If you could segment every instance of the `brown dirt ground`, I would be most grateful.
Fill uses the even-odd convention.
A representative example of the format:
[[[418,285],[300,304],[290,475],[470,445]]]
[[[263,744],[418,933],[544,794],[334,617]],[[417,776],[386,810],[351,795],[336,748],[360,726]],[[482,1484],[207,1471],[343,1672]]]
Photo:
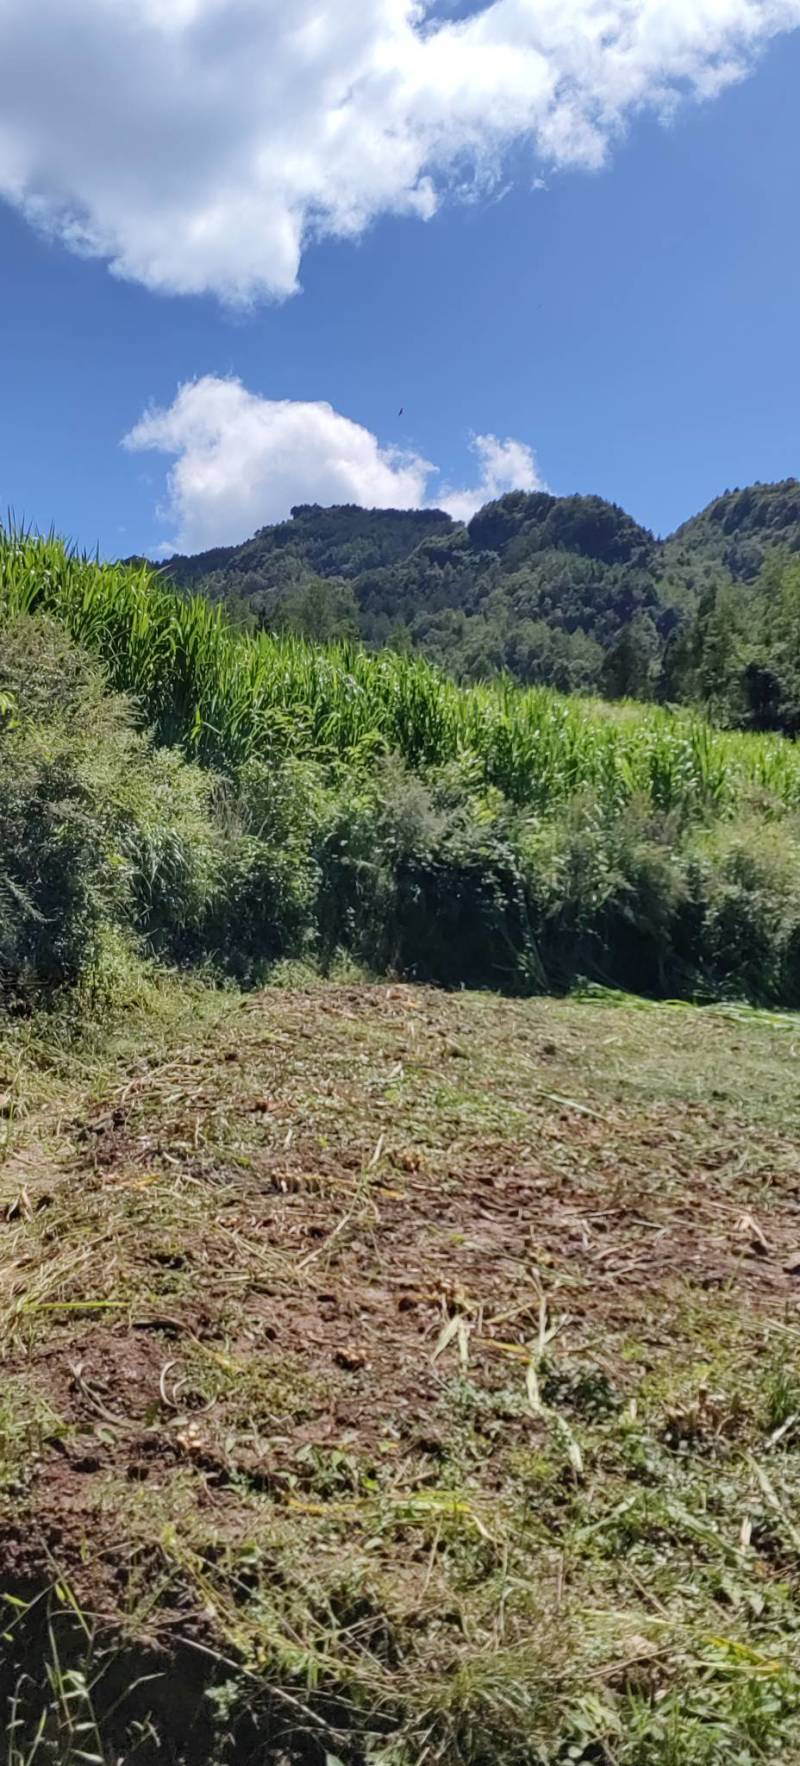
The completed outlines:
[[[278,1502],[314,1513],[320,1452],[345,1454],[364,1467],[408,1460],[418,1484],[443,1454],[442,1389],[460,1370],[486,1394],[523,1386],[542,1318],[555,1325],[562,1365],[590,1360],[613,1383],[625,1379],[634,1342],[638,1377],[675,1358],[691,1311],[733,1301],[744,1331],[758,1317],[800,1322],[800,1164],[792,1099],[796,1047],[786,1029],[743,1029],[735,1018],[654,1010],[629,1018],[617,1008],[457,999],[398,987],[265,994],[231,1015],[208,1042],[152,1064],[145,1057],[63,1126],[58,1154],[38,1157],[34,1138],[5,1166],[0,1278],[6,1313],[5,1390],[33,1395],[46,1420],[27,1438],[24,1494],[6,1503],[0,1542],[6,1577],[32,1588],[57,1567],[99,1615],[114,1616],[127,1577],[118,1519],[103,1493],[122,1483],[167,1493],[186,1471],[222,1533],[237,1530],[242,1492],[268,1491]],[[762,1064],[749,1098],[725,1090],[749,1036]],[[506,1436],[528,1438],[532,1421],[512,1414]],[[493,1461],[488,1445],[481,1501],[492,1503]],[[642,1074],[640,1038],[647,1038],[650,1068]]]
[[[0,1170],[0,1594],[27,1601],[66,1587],[82,1622],[159,1652],[187,1648],[254,1667],[267,1625],[286,1698],[315,1678],[344,1687],[317,1629],[358,1558],[357,1626],[336,1634],[352,1690],[397,1634],[397,1665],[414,1659],[446,1680],[465,1655],[553,1635],[554,1665],[614,1694],[632,1659],[656,1651],[662,1688],[691,1685],[692,1588],[713,1604],[746,1510],[754,1515],[753,1608],[796,1576],[792,1537],[755,1490],[750,1455],[770,1452],[770,1426],[759,1414],[759,1364],[800,1345],[800,1025],[758,1014],[437,994],[395,985],[262,992],[136,1054],[108,1052],[107,1064],[22,1106]],[[620,1415],[646,1415],[650,1453],[677,1451],[665,1471],[630,1470],[625,1443],[581,1406],[600,1391]],[[615,1534],[649,1480],[662,1479],[670,1511],[653,1536],[644,1507],[637,1573]],[[725,1514],[719,1576],[688,1512],[704,1504]],[[531,1367],[566,1424],[558,1435],[532,1402]],[[158,1692],[176,1735],[188,1730],[184,1706],[169,1711],[175,1673]],[[721,1468],[721,1486],[695,1482],[705,1463]],[[584,1567],[587,1538],[607,1540]],[[578,1434],[586,1468],[568,1460]],[[266,1570],[241,1568],[254,1550]],[[605,1612],[595,1640],[594,1602]]]

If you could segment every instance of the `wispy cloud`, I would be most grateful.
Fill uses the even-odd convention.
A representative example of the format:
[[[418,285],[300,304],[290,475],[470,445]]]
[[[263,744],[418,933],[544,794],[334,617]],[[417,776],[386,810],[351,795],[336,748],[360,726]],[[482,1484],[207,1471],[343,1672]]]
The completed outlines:
[[[437,500],[438,504],[457,520],[467,522],[478,508],[512,490],[518,489],[529,492],[547,488],[540,474],[535,454],[530,446],[512,438],[502,440],[491,434],[473,436],[471,444],[480,466],[479,478],[472,489],[461,490],[444,487]]]

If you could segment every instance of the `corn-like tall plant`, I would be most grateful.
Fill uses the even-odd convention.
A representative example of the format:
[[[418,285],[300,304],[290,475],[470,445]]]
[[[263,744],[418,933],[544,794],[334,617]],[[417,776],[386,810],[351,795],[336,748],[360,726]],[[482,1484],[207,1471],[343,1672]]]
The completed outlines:
[[[14,530],[0,534],[0,617],[22,612],[47,611],[61,621],[72,637],[101,657],[113,686],[133,696],[161,742],[180,745],[200,762],[223,769],[268,756],[314,758],[331,767],[366,769],[382,754],[398,753],[413,770],[423,771],[470,758],[478,765],[484,783],[542,818],[556,812],[581,791],[590,791],[612,812],[644,796],[660,811],[698,818],[727,814],[744,792],[757,792],[786,808],[800,804],[800,752],[781,739],[719,732],[693,714],[569,699],[545,688],[520,689],[505,680],[463,689],[420,658],[387,653],[372,656],[353,646],[317,647],[293,636],[244,635],[230,628],[220,607],[173,592],[150,566],[102,565],[70,550],[58,538]]]

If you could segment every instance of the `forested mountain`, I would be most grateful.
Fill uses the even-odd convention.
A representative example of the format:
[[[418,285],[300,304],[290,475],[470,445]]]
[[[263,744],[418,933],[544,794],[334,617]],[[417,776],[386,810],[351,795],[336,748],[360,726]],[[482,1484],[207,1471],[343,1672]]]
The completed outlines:
[[[617,696],[705,701],[723,721],[793,730],[800,721],[800,693],[785,678],[794,650],[794,578],[791,554],[800,552],[800,482],[792,480],[727,492],[662,542],[620,508],[598,497],[514,492],[486,505],[465,527],[442,512],[299,506],[289,521],[263,529],[242,545],[169,560],[163,568],[170,581],[223,601],[239,624],[295,631],[316,639],[356,637],[369,647],[418,650],[464,681],[507,672],[520,681]]]
[[[390,566],[405,560],[420,543],[451,530],[454,525],[449,516],[437,510],[414,510],[366,509],[353,505],[325,508],[315,505],[301,505],[293,508],[291,520],[259,530],[253,538],[238,546],[214,549],[191,557],[177,556],[169,561],[170,574],[179,582],[194,584],[211,575],[230,573],[269,580],[274,562],[283,567],[289,561],[299,560],[310,570],[324,577],[354,577],[361,571]]]
[[[686,569],[714,565],[724,570],[732,580],[747,582],[755,580],[768,554],[777,547],[792,552],[800,552],[800,481],[793,478],[772,484],[758,484],[723,494],[699,514],[682,525],[666,543],[664,550],[669,568]]]

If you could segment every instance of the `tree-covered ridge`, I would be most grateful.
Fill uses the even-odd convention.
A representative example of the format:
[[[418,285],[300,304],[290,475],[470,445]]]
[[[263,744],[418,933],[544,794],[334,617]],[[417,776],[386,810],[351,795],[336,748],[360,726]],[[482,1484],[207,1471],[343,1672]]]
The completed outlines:
[[[718,564],[736,581],[754,581],[769,552],[777,546],[792,552],[800,551],[800,481],[791,478],[774,484],[759,484],[727,492],[715,500],[702,512],[679,527],[665,548],[669,560],[698,559]]]
[[[467,529],[471,544],[481,550],[496,552],[507,562],[520,564],[529,556],[548,551],[570,552],[606,565],[651,564],[656,546],[654,535],[638,524],[619,506],[596,496],[578,496],[557,497],[545,492],[528,493],[516,491],[488,504],[474,516]]]
[[[319,575],[352,577],[362,570],[395,564],[406,558],[422,541],[452,529],[455,525],[445,512],[434,510],[365,509],[353,504],[324,508],[318,505],[296,505],[289,521],[261,529],[243,545],[211,549],[193,556],[176,556],[169,561],[170,576],[182,584],[195,583],[221,570],[241,574],[266,570],[273,559],[297,559]]]
[[[244,626],[299,633],[317,640],[358,639],[369,648],[419,651],[462,681],[506,673],[522,683],[552,685],[561,690],[704,703],[724,722],[759,728],[794,729],[793,688],[782,684],[793,645],[792,593],[776,586],[776,573],[800,547],[800,483],[791,480],[726,493],[662,542],[619,507],[599,497],[513,492],[483,507],[465,527],[440,511],[401,511],[303,505],[285,523],[263,529],[244,545],[170,560],[164,568],[171,581],[222,602]],[[726,633],[723,660],[713,634],[717,625]]]
[[[658,543],[620,508],[595,497],[557,498],[546,493],[515,492],[484,507],[466,527],[439,511],[367,511],[348,506],[329,510],[306,505],[293,511],[292,520],[261,531],[241,547],[171,559],[164,568],[172,581],[233,605],[241,617],[274,630],[290,629],[315,638],[358,637],[371,648],[393,647],[420,650],[461,678],[479,678],[505,670],[522,681],[578,690],[599,685],[604,655],[627,622],[638,614],[649,614],[657,631],[669,632],[674,616],[660,601],[654,569]]]

